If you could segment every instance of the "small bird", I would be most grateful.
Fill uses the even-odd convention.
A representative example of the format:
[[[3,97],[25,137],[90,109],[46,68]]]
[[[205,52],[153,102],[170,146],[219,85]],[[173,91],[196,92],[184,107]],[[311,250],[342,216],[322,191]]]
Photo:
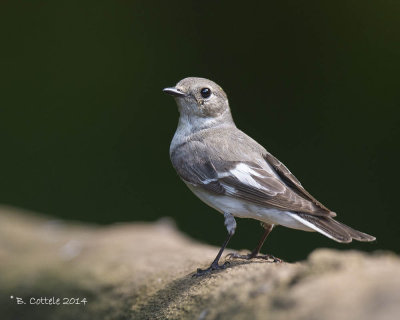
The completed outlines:
[[[173,166],[180,177],[192,192],[204,202],[224,215],[228,236],[209,268],[197,270],[197,275],[202,275],[218,269],[225,269],[229,261],[219,265],[219,260],[226,246],[236,230],[235,217],[257,219],[265,230],[256,248],[248,255],[232,255],[233,258],[251,259],[256,258],[272,259],[277,262],[281,260],[269,255],[259,255],[263,243],[274,227],[278,225],[301,230],[318,232],[329,238],[342,243],[349,243],[354,239],[360,241],[374,241],[375,237],[356,230],[333,219],[337,215],[307,192],[293,174],[276,158],[254,140],[236,127],[232,117],[227,97],[222,88],[212,81],[203,78],[189,77],[178,82],[176,86],[162,90],[175,98],[180,114],[178,125],[170,146],[170,156]]]

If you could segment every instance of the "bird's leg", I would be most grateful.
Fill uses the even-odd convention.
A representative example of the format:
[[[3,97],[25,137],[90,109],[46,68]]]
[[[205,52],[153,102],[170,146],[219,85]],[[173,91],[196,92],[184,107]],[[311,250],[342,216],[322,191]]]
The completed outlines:
[[[225,269],[229,264],[229,262],[227,261],[221,265],[218,263],[221,256],[224,250],[231,238],[234,234],[236,229],[236,223],[235,219],[233,215],[229,213],[224,213],[225,223],[228,232],[228,236],[223,244],[216,257],[208,269],[201,269],[199,268],[194,276],[201,276],[205,274],[209,273],[215,270]]]
[[[261,224],[264,229],[264,232],[256,248],[248,255],[249,257],[249,259],[256,257],[258,255],[259,255],[261,249],[266,239],[272,230],[274,226],[274,225],[263,223]]]
[[[227,256],[227,257],[235,259],[244,259],[249,260],[255,258],[263,259],[268,260],[272,259],[275,262],[282,262],[282,260],[273,256],[268,254],[264,255],[259,254],[262,247],[266,239],[272,230],[274,226],[273,224],[261,223],[262,227],[265,229],[263,234],[258,244],[254,250],[249,254],[245,255],[234,254],[232,253]]]

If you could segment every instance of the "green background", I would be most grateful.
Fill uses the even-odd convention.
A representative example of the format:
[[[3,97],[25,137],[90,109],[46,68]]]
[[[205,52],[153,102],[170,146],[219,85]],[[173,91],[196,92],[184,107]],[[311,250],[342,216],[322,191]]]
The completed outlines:
[[[400,1],[363,1],[266,1],[262,2],[200,1],[2,1],[0,5],[0,68],[1,73],[0,106],[0,203],[22,207],[59,218],[104,223],[124,221],[153,221],[166,216],[172,217],[181,230],[193,237],[220,246],[226,235],[222,216],[196,199],[176,175],[169,161],[169,145],[177,124],[178,112],[173,100],[160,91],[187,76],[207,77],[215,81],[227,91],[236,124],[286,164],[308,190],[323,203],[338,213],[339,220],[377,237],[377,243],[340,245],[318,234],[278,228],[272,233],[264,250],[291,261],[303,258],[316,247],[355,248],[365,250],[388,249],[397,251],[400,240],[400,216],[398,211],[399,175],[400,39]],[[254,247],[262,230],[256,221],[238,220],[238,230],[230,245],[237,249]]]

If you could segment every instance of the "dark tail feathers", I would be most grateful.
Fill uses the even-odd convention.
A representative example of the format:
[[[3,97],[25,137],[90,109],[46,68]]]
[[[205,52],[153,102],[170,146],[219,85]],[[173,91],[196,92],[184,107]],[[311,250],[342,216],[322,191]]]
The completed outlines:
[[[301,213],[297,213],[297,216],[301,219],[297,219],[309,227],[322,234],[338,242],[344,243],[348,243],[354,240],[366,242],[374,241],[376,238],[372,236],[354,229],[329,217],[314,216],[312,215]]]

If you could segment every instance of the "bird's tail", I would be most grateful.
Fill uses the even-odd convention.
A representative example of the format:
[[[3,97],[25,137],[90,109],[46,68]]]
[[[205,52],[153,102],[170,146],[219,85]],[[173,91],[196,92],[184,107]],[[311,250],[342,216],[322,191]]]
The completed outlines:
[[[356,240],[366,242],[373,241],[377,238],[362,232],[355,230],[352,228],[329,217],[325,217],[312,215],[301,213],[292,214],[293,218],[294,218],[308,227],[338,242],[345,243],[350,243],[353,239]]]

